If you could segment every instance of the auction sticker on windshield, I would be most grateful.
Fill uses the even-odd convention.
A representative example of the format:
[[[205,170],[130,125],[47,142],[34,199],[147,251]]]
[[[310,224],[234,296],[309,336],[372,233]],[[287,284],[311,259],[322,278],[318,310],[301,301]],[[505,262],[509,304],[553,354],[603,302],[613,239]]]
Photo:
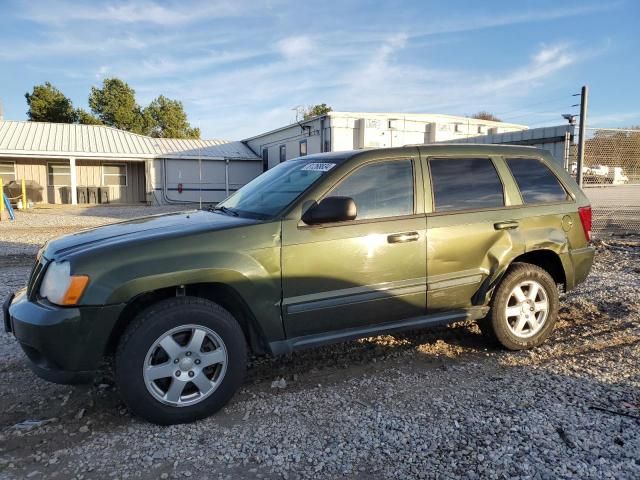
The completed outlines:
[[[326,172],[332,169],[337,164],[333,163],[310,163],[306,165],[300,170],[309,171],[317,171]]]

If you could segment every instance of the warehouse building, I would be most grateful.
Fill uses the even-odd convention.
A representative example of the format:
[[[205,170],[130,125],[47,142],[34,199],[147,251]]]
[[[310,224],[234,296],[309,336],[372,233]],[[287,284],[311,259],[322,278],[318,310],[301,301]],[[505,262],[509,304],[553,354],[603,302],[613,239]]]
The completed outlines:
[[[261,156],[264,169],[270,168],[285,160],[313,153],[399,146],[410,144],[420,144],[463,139],[480,135],[497,134],[527,130],[525,125],[504,123],[457,116],[431,114],[377,113],[339,112],[330,112],[325,115],[316,117],[273,130],[247,139],[243,141],[252,151]]]
[[[35,203],[147,203],[152,204],[220,201],[262,172],[261,160],[244,143],[236,141],[164,139],[147,137],[105,126],[13,121],[0,121],[0,175],[7,194],[18,189],[22,179],[27,180],[29,200]]]
[[[21,179],[28,182],[28,199],[35,203],[116,203],[133,204],[212,203],[219,202],[267,169],[289,159],[314,153],[460,140],[481,135],[495,135],[526,130],[527,126],[445,115],[425,114],[332,112],[286,126],[240,141],[175,139],[152,138],[100,125],[61,124],[20,121],[0,121],[0,177],[9,196],[19,195]]]

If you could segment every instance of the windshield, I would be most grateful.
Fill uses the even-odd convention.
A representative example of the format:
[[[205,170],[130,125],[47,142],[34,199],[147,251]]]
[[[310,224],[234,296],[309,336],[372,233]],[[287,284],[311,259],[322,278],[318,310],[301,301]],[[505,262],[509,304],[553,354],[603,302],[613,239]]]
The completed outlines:
[[[337,163],[315,161],[308,159],[298,159],[284,162],[262,174],[240,189],[234,194],[218,205],[216,209],[224,210],[240,215],[264,219],[271,218],[282,211],[314,183],[319,178],[334,167]]]

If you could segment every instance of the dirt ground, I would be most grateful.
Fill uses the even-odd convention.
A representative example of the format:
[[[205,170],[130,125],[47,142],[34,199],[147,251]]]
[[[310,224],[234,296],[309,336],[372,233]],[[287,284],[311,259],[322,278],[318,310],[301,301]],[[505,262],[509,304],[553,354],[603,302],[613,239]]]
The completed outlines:
[[[90,385],[69,386],[50,384],[33,375],[14,337],[0,333],[0,478],[57,478],[62,479],[145,478],[640,478],[640,241],[628,238],[600,241],[594,270],[585,285],[563,296],[557,329],[547,344],[528,352],[508,352],[487,344],[474,324],[464,324],[368,339],[305,351],[278,358],[252,358],[244,386],[227,407],[213,417],[188,425],[158,427],[131,416],[117,395],[108,364]],[[25,284],[37,246],[50,237],[90,226],[158,211],[136,208],[27,213],[20,214],[14,225],[0,224],[0,299]]]

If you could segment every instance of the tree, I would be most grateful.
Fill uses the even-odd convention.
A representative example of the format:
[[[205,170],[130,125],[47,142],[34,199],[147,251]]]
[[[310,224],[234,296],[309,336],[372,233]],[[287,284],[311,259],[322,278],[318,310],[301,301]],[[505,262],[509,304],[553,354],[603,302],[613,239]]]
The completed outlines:
[[[92,125],[102,125],[103,123],[99,118],[88,112],[80,108],[79,107],[76,111],[77,123],[81,124]]]
[[[106,125],[140,134],[144,134],[146,129],[145,121],[140,107],[137,103],[135,97],[135,90],[130,87],[126,82],[116,78],[108,78],[104,79],[102,88],[92,87],[89,99],[89,106],[98,119]]]
[[[147,134],[153,137],[166,138],[200,138],[200,132],[199,128],[192,128],[189,123],[183,105],[180,101],[170,99],[162,95],[155,99],[145,108],[143,112],[147,129]]]
[[[77,114],[73,107],[71,100],[67,97],[58,89],[49,82],[43,84],[34,86],[32,93],[25,93],[25,97],[29,107],[27,114],[30,121],[62,123],[74,123],[77,119]]]
[[[487,111],[482,110],[472,115],[471,114],[471,118],[490,121],[501,122],[502,120],[497,117],[493,114]]]
[[[332,107],[328,106],[325,102],[321,104],[313,105],[309,105],[303,112],[303,118],[306,120],[313,117],[320,116],[324,115],[332,111]]]
[[[153,100],[146,108],[142,109],[138,104],[135,97],[135,90],[122,80],[115,78],[108,78],[103,81],[102,88],[92,87],[88,101],[91,113],[81,108],[74,109],[71,100],[49,82],[34,86],[32,93],[25,94],[29,109],[27,113],[31,121],[63,123],[75,123],[91,125],[106,125],[135,133],[166,138],[200,138],[200,129],[190,127],[182,102],[170,99],[162,95]]]

